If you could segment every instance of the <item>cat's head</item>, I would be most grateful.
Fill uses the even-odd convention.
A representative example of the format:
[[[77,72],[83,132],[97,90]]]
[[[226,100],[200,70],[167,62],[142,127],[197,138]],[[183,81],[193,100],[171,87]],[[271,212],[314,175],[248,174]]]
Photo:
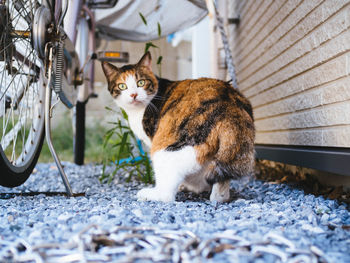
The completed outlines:
[[[102,62],[102,67],[108,82],[108,89],[112,96],[116,100],[117,105],[125,109],[134,109],[146,107],[156,94],[158,89],[158,82],[152,71],[151,64],[152,61],[150,52],[146,52],[137,64],[127,65],[119,68],[107,62]]]

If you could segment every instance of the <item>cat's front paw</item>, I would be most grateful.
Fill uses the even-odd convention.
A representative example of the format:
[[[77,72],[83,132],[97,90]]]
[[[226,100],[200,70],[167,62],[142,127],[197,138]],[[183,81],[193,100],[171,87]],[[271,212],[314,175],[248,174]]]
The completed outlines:
[[[156,188],[146,188],[141,190],[137,193],[137,197],[138,201],[154,201],[171,202],[175,200],[175,196],[167,195],[158,191]]]
[[[141,190],[137,193],[137,197],[138,201],[148,201],[155,200],[156,192],[155,194],[155,189],[153,188],[145,188]]]

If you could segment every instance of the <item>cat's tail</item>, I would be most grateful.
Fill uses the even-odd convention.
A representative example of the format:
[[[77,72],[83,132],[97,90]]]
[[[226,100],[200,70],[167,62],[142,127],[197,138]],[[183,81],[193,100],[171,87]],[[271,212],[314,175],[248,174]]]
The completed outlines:
[[[233,179],[238,179],[244,177],[251,177],[254,173],[255,158],[254,141],[254,126],[249,124],[243,125],[239,125],[231,120],[225,120],[222,122],[217,124],[216,127],[217,132],[215,136],[212,137],[212,142],[207,142],[216,145],[216,150],[213,154],[210,162],[207,167],[206,176],[209,184],[214,184],[218,182],[224,182]]]

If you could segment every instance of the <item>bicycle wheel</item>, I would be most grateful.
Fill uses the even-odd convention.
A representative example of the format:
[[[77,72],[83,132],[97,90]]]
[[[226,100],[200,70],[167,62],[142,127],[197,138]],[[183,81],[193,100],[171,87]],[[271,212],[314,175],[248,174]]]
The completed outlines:
[[[42,145],[44,136],[44,104],[45,96],[44,92],[45,80],[42,63],[37,52],[33,46],[32,30],[35,11],[40,5],[40,1],[34,0],[25,1],[19,0],[2,0],[0,3],[0,129],[0,185],[8,187],[13,187],[24,183],[31,173],[38,159]]]

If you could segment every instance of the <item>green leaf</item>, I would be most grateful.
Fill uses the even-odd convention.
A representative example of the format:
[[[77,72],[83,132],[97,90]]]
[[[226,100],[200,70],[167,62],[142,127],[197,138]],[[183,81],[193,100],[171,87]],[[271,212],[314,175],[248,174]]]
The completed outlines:
[[[107,123],[113,125],[117,125],[119,123],[115,122],[108,121]],[[115,127],[115,129],[116,129],[116,128]]]
[[[113,176],[110,176],[108,180],[107,184],[111,184],[114,178],[114,174]]]
[[[115,111],[113,109],[107,106],[105,106],[105,109],[111,111]]]
[[[117,124],[115,125],[118,126],[113,129],[116,130],[117,128],[120,129],[124,129],[128,131],[130,131],[130,127],[125,125],[119,124],[121,125]]]
[[[123,136],[120,146],[119,151],[117,157],[118,164],[122,156],[123,156],[126,154],[122,151],[124,151],[125,146],[127,143],[128,134],[130,133],[127,132],[123,134]]]
[[[106,154],[103,160],[103,170],[99,180],[104,183],[109,183],[113,181],[114,177],[118,174],[129,173],[129,179],[132,177],[136,177],[140,180],[146,183],[153,183],[153,172],[148,153],[142,154],[138,151],[137,140],[129,125],[127,113],[121,109],[119,112],[127,121],[125,125],[121,118],[116,120],[117,121],[109,123],[113,126],[103,135],[103,149]],[[137,161],[118,163],[123,158],[129,158],[134,159],[139,156],[143,157]],[[106,173],[106,166],[114,166],[113,172]],[[148,43],[148,48],[152,47],[159,48],[151,42]],[[160,56],[157,60],[160,65],[162,59]],[[105,107],[109,110],[111,108]]]
[[[147,20],[146,19],[140,11],[139,14],[144,24],[147,26]]]
[[[120,142],[118,143],[114,143],[116,144],[112,145],[112,148],[116,148],[122,145],[122,143]]]
[[[134,171],[130,171],[128,177],[126,181],[129,182],[131,181],[131,179],[134,175]]]
[[[161,26],[159,22],[157,23],[158,31],[158,36],[161,37],[161,31],[162,33],[161,29]]]
[[[128,121],[128,116],[126,112],[124,111],[126,110],[121,109],[123,117]]]
[[[155,48],[159,48],[159,47],[155,45],[151,42],[147,42],[145,45],[145,52],[143,53],[147,53],[151,47]]]
[[[108,175],[105,173],[106,165],[104,162],[102,170],[102,174],[99,179],[100,183],[102,183],[102,182]]]
[[[123,134],[123,129],[121,128],[122,124],[120,120],[118,120],[118,125],[117,126],[121,134],[122,132]]]
[[[157,60],[157,65],[160,65],[162,61],[163,57],[161,56],[159,56]]]
[[[148,183],[152,183],[152,170],[150,162],[150,160],[147,154],[146,155],[145,157],[144,155],[144,160],[146,168],[146,182]]]
[[[116,127],[113,128],[112,128],[106,132],[104,136],[104,141],[108,135],[109,137],[111,133],[113,136],[114,131],[115,133]]]
[[[103,148],[107,148],[106,147],[110,138],[112,137],[113,133],[108,133],[110,134],[107,134],[104,140]]]

